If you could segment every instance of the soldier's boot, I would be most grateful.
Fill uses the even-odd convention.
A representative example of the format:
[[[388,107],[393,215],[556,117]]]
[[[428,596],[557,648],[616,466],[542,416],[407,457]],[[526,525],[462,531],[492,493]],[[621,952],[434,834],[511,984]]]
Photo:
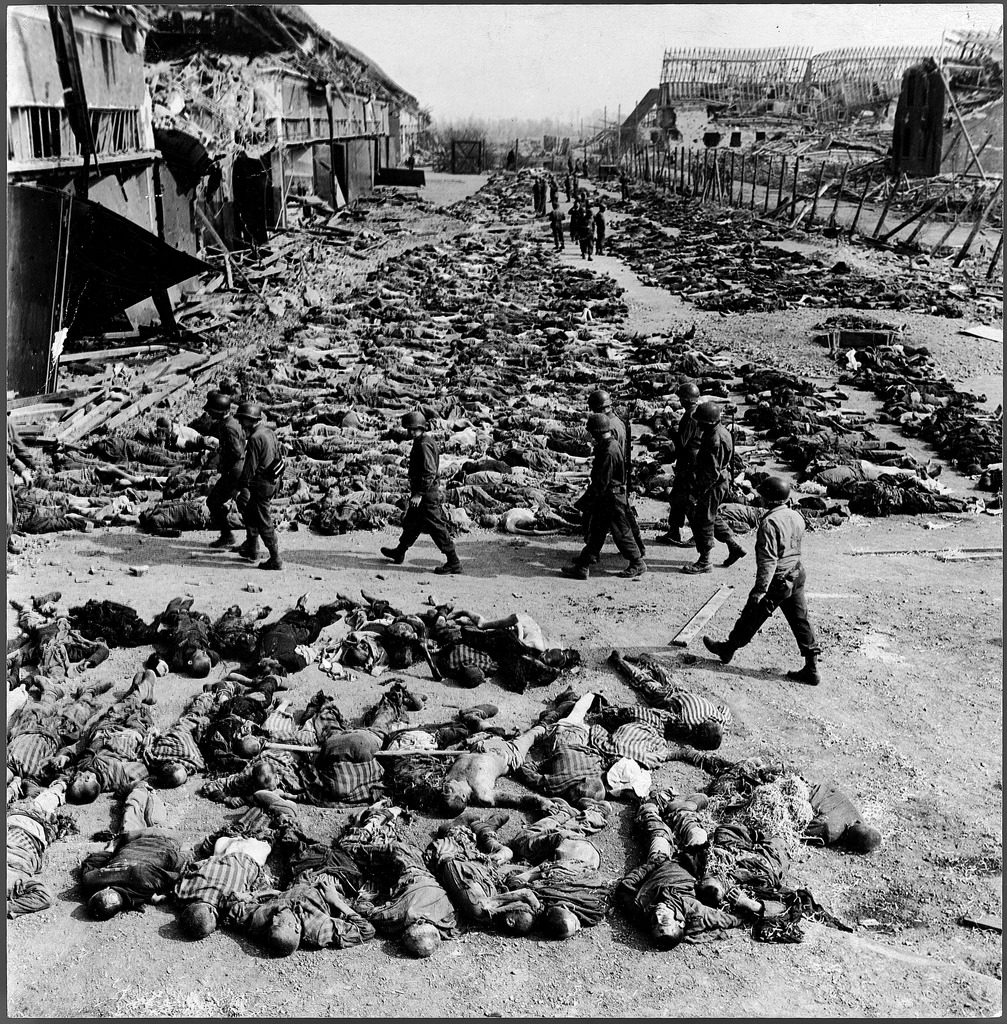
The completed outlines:
[[[686,574],[700,574],[712,572],[712,565],[710,564],[708,552],[705,554],[701,554],[697,562],[683,566],[680,571]]]
[[[723,567],[729,567],[747,555],[747,551],[736,541],[732,540],[728,542],[728,556],[722,564]]]
[[[258,535],[249,531],[246,535],[246,540],[240,545],[232,549],[236,553],[248,560],[254,560],[258,555]]]
[[[209,543],[208,547],[212,549],[226,549],[231,548],[234,543],[234,534],[229,530],[225,530],[221,532],[219,537]]]
[[[708,651],[709,651],[717,656],[723,664],[729,663],[735,654],[736,649],[726,641],[715,641],[708,636],[703,636],[703,642]]]
[[[405,550],[401,546],[391,547],[384,546],[380,548],[380,553],[395,564],[402,564],[404,560]]]
[[[788,679],[810,685],[819,685],[820,681],[820,677],[817,665],[817,653],[805,653],[805,664],[803,668],[798,670],[790,671],[786,673]]]
[[[456,553],[452,552],[446,555],[447,561],[442,565],[438,566],[433,570],[436,575],[460,574],[464,572],[463,567]]]
[[[266,542],[269,558],[258,565],[258,569],[277,571],[282,570],[283,564],[278,551],[278,544],[275,538],[270,542]]]

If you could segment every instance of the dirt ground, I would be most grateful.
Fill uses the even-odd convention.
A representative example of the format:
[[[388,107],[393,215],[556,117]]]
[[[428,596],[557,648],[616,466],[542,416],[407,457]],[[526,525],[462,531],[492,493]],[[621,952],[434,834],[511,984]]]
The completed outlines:
[[[465,932],[427,961],[404,960],[392,944],[376,941],[348,951],[301,952],[277,961],[243,938],[220,932],[197,944],[182,938],[169,906],[150,907],[101,925],[85,918],[72,876],[98,830],[117,827],[108,799],[77,811],[80,833],[51,846],[45,871],[59,898],[51,910],[8,923],[8,1013],[12,1016],[408,1017],[907,1016],[998,1016],[1001,1011],[1001,936],[959,924],[962,915],[1002,915],[1002,561],[938,561],[933,552],[1003,545],[999,516],[852,517],[843,527],[808,534],[805,547],[810,611],[823,643],[823,685],[813,689],[787,681],[782,673],[799,662],[785,623],[777,617],[727,667],[710,658],[697,640],[686,651],[666,646],[678,629],[723,582],[735,589],[709,629],[722,637],[744,602],[753,574],[752,556],[711,576],[679,575],[690,552],[651,547],[648,575],[631,582],[614,576],[622,561],[612,551],[590,582],[565,581],[555,571],[576,549],[574,538],[517,539],[476,529],[458,543],[467,574],[443,579],[429,572],[441,559],[423,540],[401,567],[375,556],[393,531],[321,538],[302,529],[282,536],[286,572],[262,573],[206,549],[207,534],[160,540],[118,528],[31,541],[7,581],[9,599],[59,589],[70,606],[92,597],[125,601],[149,619],[175,594],[186,594],[213,616],[232,603],[284,609],[305,592],[311,604],[364,589],[409,610],[433,597],[492,616],[523,609],[540,622],[551,645],[578,647],[585,663],[571,678],[519,697],[491,684],[466,692],[416,673],[431,719],[483,700],[498,704],[501,726],[525,725],[549,697],[569,684],[627,702],[633,695],[604,663],[612,648],[660,653],[683,685],[729,703],[736,720],[719,753],[781,757],[802,768],[827,772],[848,790],[885,841],[869,858],[806,848],[791,875],[855,930],[852,935],[811,923],[801,945],[762,945],[740,930],[727,940],[657,952],[618,914],[562,944]],[[698,345],[766,359],[808,374],[835,378],[835,367],[806,332],[833,310],[727,317],[697,311],[661,291],[643,287],[617,259],[600,258],[591,265],[628,287],[629,330],[667,329],[672,321],[697,324]],[[909,316],[911,337],[931,347],[939,366],[956,379],[986,378],[1002,392],[1002,346],[957,335],[959,321]],[[322,687],[354,715],[382,693],[380,676],[335,683],[312,667],[289,680],[295,708]],[[164,794],[172,824],[193,841],[236,814],[195,795],[198,781]],[[614,879],[639,860],[628,804],[620,804],[611,825],[597,839],[606,873]],[[164,721],[172,721],[198,684],[169,674],[157,694]],[[655,771],[655,784],[687,791],[705,780],[697,770],[674,762]],[[481,180],[432,175],[426,197],[450,203]],[[116,651],[93,675],[120,683],[132,675],[141,652]],[[304,808],[307,828],[332,831],[346,812]],[[425,842],[438,821],[417,816],[410,828]],[[656,502],[640,502],[641,520],[655,523],[664,511]],[[917,554],[862,556],[856,551],[905,549]]]

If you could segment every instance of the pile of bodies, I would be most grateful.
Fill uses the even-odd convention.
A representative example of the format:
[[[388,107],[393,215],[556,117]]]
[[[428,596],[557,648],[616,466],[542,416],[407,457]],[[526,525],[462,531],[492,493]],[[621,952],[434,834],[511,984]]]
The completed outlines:
[[[923,438],[965,474],[980,477],[979,488],[986,491],[1002,491],[1003,431],[1002,406],[989,415],[980,407],[985,397],[959,391],[939,374],[926,348],[899,341],[894,326],[880,321],[848,315],[833,316],[815,327],[839,339],[832,347],[833,358],[847,371],[839,380],[873,392],[884,404],[884,417],[889,422],[897,424],[907,436]]]
[[[548,650],[537,625],[521,613],[496,622],[444,606],[408,616],[376,598],[339,599],[311,614],[300,604],[270,625],[266,608],[245,615],[235,606],[214,619],[176,598],[149,624],[124,605],[93,601],[64,613],[59,594],[46,594],[19,610],[21,634],[8,656],[8,918],[45,909],[55,902],[44,864],[46,848],[76,827],[65,803],[88,803],[105,792],[122,801],[122,830],[80,863],[78,891],[98,920],[152,901],[173,900],[183,932],[198,940],[220,927],[253,937],[281,956],[301,948],[348,947],[381,935],[399,938],[408,954],[428,957],[462,925],[514,935],[533,933],[560,940],[599,923],[616,904],[661,947],[718,936],[745,924],[762,941],[800,941],[802,918],[843,926],[788,878],[788,864],[802,840],[869,852],[881,839],[837,786],[755,758],[734,763],[714,754],[731,722],[730,709],[679,686],[660,660],[612,653],[610,662],[645,702],[615,706],[598,694],[567,690],[552,698],[532,725],[518,733],[491,726],[496,707],[476,704],[446,722],[425,721],[416,678],[390,677],[388,691],[353,724],[342,714],[333,695],[320,691],[298,712],[283,698],[285,674],[311,663],[324,627],[343,618],[349,655],[363,637],[395,665],[416,664],[418,645],[454,679],[473,686],[491,673],[534,685],[554,681],[576,652]],[[244,812],[191,848],[169,827],[158,791],[201,777],[200,795]],[[609,826],[616,798],[635,795],[645,857],[621,879],[606,871],[593,836]],[[169,669],[202,677],[219,652],[240,653],[248,662],[196,693],[175,722],[157,721],[157,681]],[[97,646],[155,647],[125,690],[82,682]],[[714,779],[704,794],[653,790],[650,770],[673,759],[703,768]],[[329,835],[306,833],[297,810],[304,803],[325,807],[362,806]],[[411,807],[446,820],[419,844],[410,838]],[[497,788],[504,775],[523,788],[515,795]]]
[[[634,199],[612,202],[612,209],[629,215],[608,245],[609,251],[622,257],[645,284],[665,288],[704,309],[738,313],[822,306],[868,309],[895,309],[949,317],[964,316],[963,306],[950,289],[950,280],[943,288],[935,284],[932,268],[917,273],[908,269],[879,277],[856,271],[843,261],[831,262],[759,243],[780,238],[773,228],[754,220],[748,212],[707,206],[640,187]],[[666,228],[675,230],[672,241]]]
[[[576,532],[582,520],[577,503],[590,471],[591,441],[584,427],[585,395],[598,386],[607,388],[629,419],[650,429],[639,441],[647,455],[635,467],[633,489],[663,500],[669,493],[678,385],[694,381],[706,398],[725,399],[741,376],[750,407],[735,437],[739,447],[731,504],[748,504],[758,483],[760,446],[767,441],[803,475],[805,510],[835,523],[849,500],[860,514],[963,510],[967,505],[940,492],[927,467],[873,438],[862,419],[839,410],[842,396],[791,376],[709,354],[692,344],[693,327],[642,337],[622,332],[626,309],[613,279],[558,264],[541,243],[515,233],[465,235],[451,245],[418,247],[376,268],[367,284],[340,302],[314,306],[227,388],[264,404],[286,452],[289,473],[273,504],[278,518],[330,535],[400,524],[404,512],[407,439],[399,421],[404,410],[422,408],[441,450],[441,479],[452,529],[489,528],[528,533]],[[214,479],[215,453],[202,418],[188,425],[166,421],[134,438],[94,437],[78,446],[58,445],[39,461],[32,486],[17,490],[17,520],[24,533],[89,528],[91,523],[132,524],[162,536],[209,528],[205,497]],[[910,410],[921,422],[903,424],[982,468],[993,462],[990,437],[1000,421],[983,422],[955,396],[945,408]],[[470,219],[518,216],[523,180],[497,177],[456,209]],[[709,212],[684,207],[682,233],[674,243],[661,234],[662,258],[684,261],[683,238],[706,229]],[[768,249],[740,263],[756,270],[783,296],[774,260],[792,258]],[[908,356],[895,376],[872,369],[882,388],[897,390],[918,377]],[[901,418],[905,395],[881,393]]]

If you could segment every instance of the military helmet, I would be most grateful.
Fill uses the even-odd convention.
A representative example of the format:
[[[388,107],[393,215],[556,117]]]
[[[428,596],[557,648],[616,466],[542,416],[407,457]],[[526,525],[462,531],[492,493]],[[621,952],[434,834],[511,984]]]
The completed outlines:
[[[406,429],[419,428],[425,428],[428,424],[424,415],[418,411],[410,411],[403,415],[401,419],[401,426]]]
[[[231,399],[229,395],[215,390],[208,394],[203,410],[212,413],[225,414],[230,411],[231,403]]]
[[[594,412],[603,412],[605,408],[611,404],[611,396],[606,392],[602,390],[595,390],[588,396],[587,401],[588,408]]]
[[[679,398],[683,400],[689,399],[698,400],[701,394],[700,390],[696,384],[688,381],[680,386],[677,393]]]
[[[256,422],[260,421],[263,415],[261,406],[256,403],[250,402],[242,402],[239,406],[235,414],[238,419]]]
[[[711,402],[707,402],[698,406],[693,415],[697,422],[709,424],[716,424],[720,422],[722,417],[722,410],[718,404]]]
[[[586,429],[593,434],[612,430],[611,422],[608,416],[602,413],[594,412],[587,419]]]
[[[782,502],[789,498],[791,491],[791,484],[780,476],[768,476],[760,485],[758,489],[760,494],[764,500],[774,502]]]

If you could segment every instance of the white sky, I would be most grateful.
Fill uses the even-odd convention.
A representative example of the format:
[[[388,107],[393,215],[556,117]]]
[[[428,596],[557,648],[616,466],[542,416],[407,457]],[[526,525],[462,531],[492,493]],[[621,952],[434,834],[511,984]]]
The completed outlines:
[[[650,87],[657,86],[665,47],[717,46],[722,47],[809,46],[818,51],[846,46],[939,44],[943,29],[989,28],[1002,24],[1001,4],[800,4],[644,5],[640,4],[448,5],[304,5],[313,18],[336,36],[364,51],[441,121],[468,117],[577,118],[607,106],[612,119],[618,105],[627,113]]]

